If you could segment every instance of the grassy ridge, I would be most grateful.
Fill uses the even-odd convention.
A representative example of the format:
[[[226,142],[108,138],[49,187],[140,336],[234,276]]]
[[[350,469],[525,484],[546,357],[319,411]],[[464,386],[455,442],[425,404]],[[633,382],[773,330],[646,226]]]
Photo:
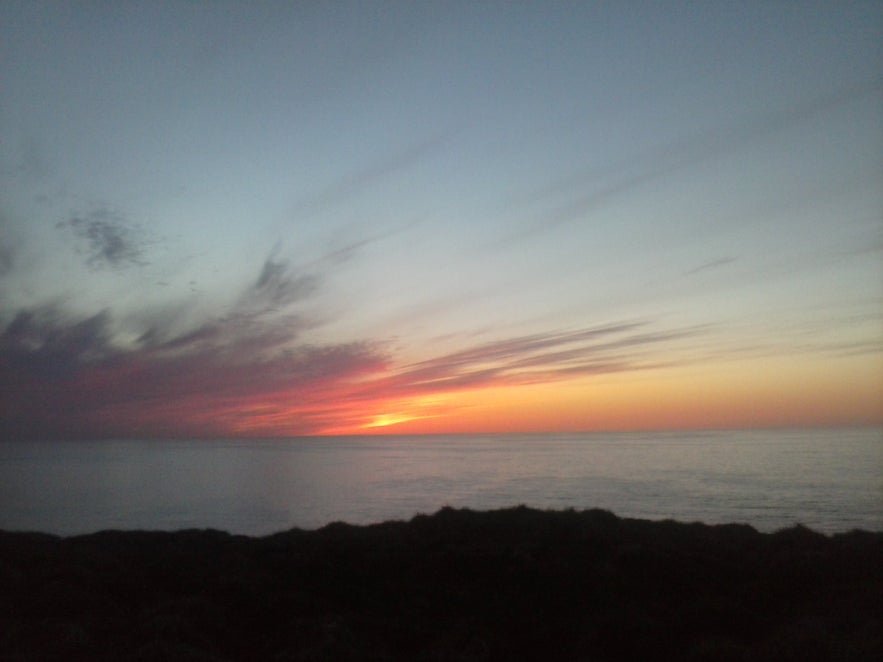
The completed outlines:
[[[67,538],[38,534],[0,532],[0,659],[333,660],[363,659],[452,660],[624,660],[628,659],[883,660],[883,533],[856,532],[828,537],[800,527],[764,535],[745,525],[716,526],[623,519],[605,511],[541,511],[520,507],[488,512],[444,508],[434,515],[362,527],[336,523],[315,531],[294,530],[262,538],[236,536],[213,530],[168,532],[109,531]]]

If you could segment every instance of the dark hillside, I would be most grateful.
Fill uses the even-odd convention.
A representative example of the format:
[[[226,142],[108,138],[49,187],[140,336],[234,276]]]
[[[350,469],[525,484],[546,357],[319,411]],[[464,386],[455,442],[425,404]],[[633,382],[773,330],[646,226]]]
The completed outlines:
[[[883,660],[883,533],[856,532],[828,537],[800,527],[764,535],[745,525],[716,526],[621,519],[606,511],[540,511],[520,507],[490,512],[444,509],[433,515],[363,527],[336,523],[312,532],[295,530],[261,538],[234,536],[219,531],[107,532],[68,538],[22,533],[0,533],[0,658],[7,660],[71,659],[260,660],[622,660],[645,659],[724,660]]]

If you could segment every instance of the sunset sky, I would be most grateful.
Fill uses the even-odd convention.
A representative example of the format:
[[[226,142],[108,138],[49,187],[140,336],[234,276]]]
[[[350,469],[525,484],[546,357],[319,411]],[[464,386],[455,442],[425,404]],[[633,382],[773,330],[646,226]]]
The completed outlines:
[[[0,3],[0,438],[272,436],[328,434],[708,428],[882,424],[883,411],[883,5],[879,2],[265,2],[7,2]]]

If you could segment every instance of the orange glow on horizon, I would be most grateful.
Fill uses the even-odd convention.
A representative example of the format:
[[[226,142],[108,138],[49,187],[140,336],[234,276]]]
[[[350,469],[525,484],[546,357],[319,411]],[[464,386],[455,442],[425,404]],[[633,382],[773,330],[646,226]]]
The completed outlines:
[[[833,374],[816,364],[772,359],[734,364],[722,371],[719,365],[702,370],[682,368],[604,375],[572,380],[528,385],[494,385],[376,403],[366,402],[359,423],[330,430],[322,434],[424,434],[549,432],[560,431],[807,427],[829,427],[859,425],[883,425],[883,371],[876,373],[874,362],[860,367],[857,361],[848,361],[848,368]],[[382,413],[370,410],[375,405]]]
[[[843,357],[827,364],[785,357],[618,372],[528,384],[512,384],[503,379],[409,396],[394,377],[381,377],[376,381],[341,384],[314,391],[283,392],[248,402],[227,401],[208,409],[204,398],[175,403],[174,415],[183,422],[211,421],[221,434],[250,437],[404,434],[450,434],[752,428],[883,425],[883,357]]]

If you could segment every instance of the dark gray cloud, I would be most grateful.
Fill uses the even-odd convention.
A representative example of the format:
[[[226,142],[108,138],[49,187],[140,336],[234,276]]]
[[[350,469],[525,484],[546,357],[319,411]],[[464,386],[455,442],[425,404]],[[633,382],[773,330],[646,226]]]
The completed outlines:
[[[58,223],[57,227],[70,231],[79,241],[85,252],[88,266],[94,269],[110,268],[115,269],[144,265],[145,242],[139,231],[120,213],[105,206],[99,206],[87,212],[75,215],[69,219]]]
[[[0,335],[0,351],[3,357],[2,367],[4,371],[23,372],[39,377],[63,377],[75,372],[82,364],[105,357],[109,353],[106,313],[101,312],[86,318],[73,321],[65,320],[56,306],[44,306],[35,308],[19,310]]]
[[[165,436],[258,433],[277,428],[264,419],[268,411],[284,412],[287,434],[317,432],[331,423],[318,415],[324,401],[333,402],[340,385],[357,376],[374,373],[383,368],[386,356],[372,343],[345,343],[328,345],[290,344],[297,330],[290,325],[245,325],[234,319],[213,321],[189,332],[163,339],[161,330],[146,331],[133,348],[114,343],[113,318],[105,312],[79,319],[53,307],[20,310],[0,333],[0,438],[51,437]]]

